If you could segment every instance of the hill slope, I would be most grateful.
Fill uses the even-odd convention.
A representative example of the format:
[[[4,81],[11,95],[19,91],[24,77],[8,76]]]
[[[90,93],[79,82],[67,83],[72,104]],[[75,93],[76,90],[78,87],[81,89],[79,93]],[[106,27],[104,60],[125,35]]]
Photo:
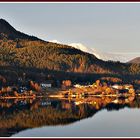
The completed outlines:
[[[6,20],[2,19],[0,19],[0,39],[4,39],[5,38],[14,40],[15,39],[23,39],[36,40],[40,40],[36,37],[32,36],[30,36],[19,31],[18,31],[9,24]]]
[[[128,56],[123,54],[124,55],[117,53],[119,54],[115,53],[117,54],[113,53],[111,53],[99,51],[93,48],[90,48],[80,43],[71,43],[70,45],[85,52],[95,55],[96,57],[105,61],[111,60],[109,61],[116,61],[125,62],[123,63],[127,62],[129,57]]]
[[[103,61],[95,57],[94,55],[83,52],[82,51],[77,49],[70,46],[48,42],[38,41],[26,40],[21,39],[17,41],[9,40],[6,41],[0,40],[0,65],[5,66],[14,66],[19,67],[17,66],[28,68],[35,68],[44,70],[44,69],[48,70],[61,71],[70,72],[91,73],[122,73],[127,72],[126,66],[122,63],[116,62],[109,62]]]
[[[140,57],[137,57],[133,59],[128,62],[129,63],[131,63],[140,64]]]
[[[131,64],[118,63],[120,62],[104,61],[99,59],[92,54],[87,53],[80,50],[67,45],[65,45],[49,42],[43,41],[40,39],[27,35],[15,30],[9,23],[4,20],[0,19],[0,33],[2,36],[0,39],[0,66],[17,67],[27,68],[38,69],[45,71],[45,70],[66,72],[87,73],[102,73],[102,74],[106,73],[117,74],[115,73],[121,74],[128,73],[135,70],[131,68]],[[140,71],[139,67],[134,71],[138,73]]]

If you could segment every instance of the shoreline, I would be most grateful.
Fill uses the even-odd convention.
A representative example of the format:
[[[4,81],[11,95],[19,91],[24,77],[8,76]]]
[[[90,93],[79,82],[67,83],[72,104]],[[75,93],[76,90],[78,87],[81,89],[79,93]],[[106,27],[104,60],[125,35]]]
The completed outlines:
[[[31,96],[19,97],[14,96],[12,97],[0,97],[0,99],[30,99],[43,98],[48,96],[34,96],[36,97]]]
[[[86,97],[127,97],[125,98],[130,97],[133,95],[128,94],[127,96],[121,95],[115,95],[112,94],[108,95],[89,95]],[[66,97],[62,95],[50,95],[47,97],[52,98],[65,98],[69,99],[70,98],[77,99],[80,97],[76,97],[68,96]],[[140,94],[136,94],[135,96],[140,96]]]

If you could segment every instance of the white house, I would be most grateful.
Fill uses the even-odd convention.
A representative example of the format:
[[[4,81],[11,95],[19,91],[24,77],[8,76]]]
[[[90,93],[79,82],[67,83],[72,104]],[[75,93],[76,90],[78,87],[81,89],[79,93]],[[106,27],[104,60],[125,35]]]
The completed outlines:
[[[51,88],[52,86],[52,84],[50,83],[42,83],[40,84],[42,88]]]
[[[80,84],[76,84],[75,86],[74,84],[74,87],[79,88],[81,88],[81,85]]]
[[[112,86],[112,88],[117,89],[122,89],[122,87],[123,86],[119,85],[116,84]]]

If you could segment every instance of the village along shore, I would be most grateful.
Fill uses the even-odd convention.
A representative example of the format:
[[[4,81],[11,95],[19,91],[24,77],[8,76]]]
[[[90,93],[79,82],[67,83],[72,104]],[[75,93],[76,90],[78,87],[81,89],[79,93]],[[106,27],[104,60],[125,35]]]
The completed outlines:
[[[11,87],[9,86],[1,89],[0,92],[0,99],[13,99],[18,98],[16,99],[27,98],[43,98],[47,97],[51,98],[68,99],[80,99],[90,97],[102,97],[104,96],[109,97],[113,97],[120,98],[118,97],[126,98],[138,96],[140,95],[138,87],[136,90],[133,84],[109,84],[105,82],[101,82],[100,80],[96,80],[93,84],[84,84],[86,85],[78,84],[71,84],[73,83],[69,80],[65,80],[64,82],[63,80],[61,87],[54,87],[51,83],[36,83],[32,81],[30,81],[28,86],[21,86],[19,87],[15,86]]]

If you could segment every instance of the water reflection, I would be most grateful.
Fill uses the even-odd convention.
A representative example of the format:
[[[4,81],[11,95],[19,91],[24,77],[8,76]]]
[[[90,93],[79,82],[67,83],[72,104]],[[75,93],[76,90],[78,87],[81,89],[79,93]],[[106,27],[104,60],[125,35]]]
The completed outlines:
[[[108,111],[105,109],[104,109],[96,114],[95,116],[88,118],[86,118],[76,122],[69,125],[61,126],[46,126],[38,128],[24,130],[12,136],[15,137],[61,137],[140,137],[140,130],[139,126],[140,122],[140,118],[139,120],[140,114],[139,109],[132,109],[125,107],[127,108],[121,109],[118,111]]]
[[[75,100],[61,99],[62,100],[46,98],[22,100],[0,100],[0,136],[10,136],[17,133],[22,130],[24,130],[30,128],[36,128],[44,126],[48,126],[65,125],[71,124],[79,120],[90,117],[94,115],[99,111],[103,109],[105,109],[108,111],[123,109],[124,107],[133,108],[140,108],[140,97],[136,97],[129,99],[110,97],[88,97],[84,99],[73,99]]]

